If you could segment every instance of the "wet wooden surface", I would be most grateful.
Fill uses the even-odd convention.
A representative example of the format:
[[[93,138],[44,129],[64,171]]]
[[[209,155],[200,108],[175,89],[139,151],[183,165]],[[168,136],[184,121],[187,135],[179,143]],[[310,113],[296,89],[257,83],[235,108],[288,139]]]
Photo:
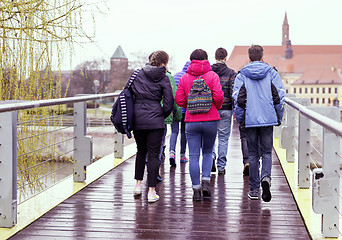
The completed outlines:
[[[234,125],[233,131],[229,145],[227,171],[226,175],[211,174],[211,185],[212,199],[199,202],[192,202],[192,193],[191,182],[188,169],[188,163],[181,164],[177,158],[177,168],[170,168],[167,157],[161,168],[161,175],[165,180],[156,187],[161,199],[157,202],[148,204],[146,199],[147,189],[144,185],[144,193],[141,198],[135,199],[132,194],[135,183],[134,179],[134,158],[130,159],[89,186],[67,200],[14,236],[10,239],[155,239],[277,239],[310,239],[289,188],[276,155],[273,153],[272,184],[271,188],[272,196],[272,201],[267,203],[261,200],[250,200],[247,195],[248,189],[248,177],[243,177],[242,171],[243,167],[238,128]]]

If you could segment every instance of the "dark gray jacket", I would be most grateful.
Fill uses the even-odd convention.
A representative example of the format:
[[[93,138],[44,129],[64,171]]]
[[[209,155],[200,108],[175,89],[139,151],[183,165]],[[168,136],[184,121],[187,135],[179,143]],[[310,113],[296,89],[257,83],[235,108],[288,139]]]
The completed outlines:
[[[166,67],[157,67],[146,64],[139,73],[134,81],[132,85],[132,90],[135,98],[134,123],[134,129],[138,130],[159,129],[164,129],[165,127],[164,119],[170,114],[173,109],[173,104],[174,100],[173,96],[172,89],[169,78],[166,75]],[[163,107],[161,104],[161,100],[163,100]]]
[[[236,74],[234,70],[229,68],[225,63],[219,62],[217,63],[216,63],[211,66],[213,71],[219,75],[220,81],[221,86],[224,93],[224,101],[220,110],[232,110],[233,108],[233,101],[232,95],[234,86],[234,82]]]

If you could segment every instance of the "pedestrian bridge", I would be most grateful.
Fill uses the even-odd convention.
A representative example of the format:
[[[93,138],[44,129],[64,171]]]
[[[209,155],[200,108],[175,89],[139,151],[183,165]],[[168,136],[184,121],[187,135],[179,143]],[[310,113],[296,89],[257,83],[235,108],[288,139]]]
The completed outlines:
[[[74,112],[73,136],[69,140],[68,133],[63,129],[66,140],[56,142],[60,145],[71,145],[74,159],[71,165],[74,169],[69,176],[65,177],[43,190],[22,196],[20,171],[31,171],[34,166],[26,166],[26,170],[17,170],[16,160],[29,153],[19,153],[19,142],[30,137],[18,138],[16,133],[22,130],[25,122],[18,123],[20,112],[26,109],[44,107],[54,103],[49,100],[32,102],[0,104],[0,133],[1,137],[0,156],[0,239],[187,239],[324,239],[329,236],[341,240],[340,225],[340,137],[342,133],[339,110],[335,108],[319,108],[309,107],[307,100],[289,96],[286,100],[286,114],[283,126],[275,128],[271,191],[273,200],[267,203],[261,200],[250,200],[247,195],[248,189],[248,177],[244,177],[242,173],[243,168],[239,134],[237,124],[233,123],[233,129],[229,144],[227,170],[225,175],[212,174],[211,179],[212,199],[193,203],[191,183],[187,163],[180,164],[178,159],[176,168],[170,168],[166,150],[166,160],[162,163],[160,173],[164,180],[156,187],[161,199],[155,203],[146,203],[147,185],[141,198],[135,199],[133,195],[134,181],[134,156],[136,149],[133,140],[123,142],[123,137],[119,134],[113,135],[112,152],[94,162],[90,161],[97,151],[104,151],[105,145],[100,136],[96,134],[96,126],[87,125],[85,101],[117,96],[117,94],[85,96],[60,100],[59,104],[75,101]],[[49,134],[56,131],[56,124],[54,128],[48,129]],[[95,148],[96,137],[101,142]],[[69,172],[68,168],[62,168],[62,172]],[[35,130],[37,136],[43,134]],[[38,152],[42,147],[36,146]],[[73,143],[64,144],[67,140]]]

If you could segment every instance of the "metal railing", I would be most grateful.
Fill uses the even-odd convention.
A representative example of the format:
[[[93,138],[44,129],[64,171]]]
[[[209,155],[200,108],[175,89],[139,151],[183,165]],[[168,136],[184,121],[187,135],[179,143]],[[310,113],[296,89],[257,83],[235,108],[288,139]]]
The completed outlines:
[[[44,185],[50,179],[48,174],[55,174],[60,171],[66,172],[67,167],[72,175],[74,182],[85,182],[87,172],[86,167],[93,162],[93,141],[98,138],[99,142],[105,133],[112,130],[114,140],[106,145],[114,145],[111,152],[114,150],[114,156],[118,158],[123,158],[123,136],[114,131],[114,126],[108,125],[109,113],[107,117],[103,116],[100,121],[96,118],[87,119],[87,101],[102,100],[108,98],[115,98],[119,95],[119,91],[115,93],[90,95],[65,98],[34,101],[4,101],[0,103],[0,223],[0,227],[11,227],[15,225],[17,221],[17,215],[18,193],[27,192],[27,186],[32,185]],[[51,114],[39,114],[39,111],[50,111],[46,108],[73,103],[73,114],[49,115]],[[59,161],[57,160],[62,157],[66,158],[68,163],[50,169],[51,162]],[[25,167],[18,169],[18,159]],[[40,172],[33,178],[35,171]],[[24,173],[24,178],[17,178]],[[29,194],[32,195],[36,194],[35,190]],[[28,161],[28,159],[35,159],[35,161]],[[60,146],[64,146],[62,151]],[[109,108],[106,112],[110,112]]]
[[[321,232],[324,237],[331,237],[335,238],[339,237],[340,232],[339,227],[339,219],[341,215],[339,206],[341,201],[340,186],[340,180],[341,176],[340,171],[341,149],[342,126],[340,109],[335,107],[328,107],[310,106],[310,99],[291,97],[286,97],[284,119],[280,133],[280,147],[286,149],[286,158],[287,162],[295,162],[298,169],[298,177],[297,181],[299,189],[305,189],[312,188],[312,208],[315,213],[322,215],[321,221]]]

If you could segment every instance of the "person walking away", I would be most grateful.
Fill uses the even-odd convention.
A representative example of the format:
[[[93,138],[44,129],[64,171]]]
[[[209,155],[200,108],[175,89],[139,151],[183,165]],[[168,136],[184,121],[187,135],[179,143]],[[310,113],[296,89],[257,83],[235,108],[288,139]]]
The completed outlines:
[[[171,134],[170,141],[169,156],[170,166],[172,167],[176,167],[176,147],[177,139],[179,131],[179,122],[178,120],[174,118],[171,127],[172,132]],[[185,132],[185,120],[184,122],[186,109],[182,108],[181,126],[180,129],[181,133],[180,146],[180,163],[184,163],[188,162],[188,160],[185,154],[186,154],[186,146],[187,142]],[[174,75],[173,77],[175,82],[178,88],[180,78],[185,74],[190,64],[190,61],[187,61],[184,66],[182,70]]]
[[[162,139],[161,148],[159,156],[159,166],[161,165],[165,147],[164,145],[165,143],[165,139],[167,131],[167,124],[172,124],[173,115],[179,122],[181,119],[181,109],[174,101],[173,106],[173,110],[170,115],[166,118],[165,119],[165,126],[164,133]],[[172,89],[173,95],[174,98],[176,92],[177,86],[172,75],[169,71],[166,65],[166,74],[170,81]],[[162,182],[163,180],[159,173],[159,171],[157,177],[157,182]],[[149,55],[149,63],[151,63],[152,57],[154,53],[154,52]],[[161,104],[163,104],[162,101]]]
[[[159,163],[161,164],[162,155],[165,147],[164,148],[166,134],[167,132],[167,125],[171,125],[171,129],[174,121],[178,123],[178,126],[181,120],[182,116],[182,108],[181,108],[174,102],[173,110],[171,114],[165,119],[165,129],[162,141],[161,148],[161,152],[159,156]],[[175,96],[177,86],[174,79],[172,75],[168,70],[166,73],[170,81],[172,88],[173,92],[173,96]],[[162,179],[160,175],[159,174],[157,180],[160,181],[162,181]],[[175,167],[176,166],[175,162],[173,166],[171,163],[171,167]],[[172,135],[171,133],[171,137],[172,139]]]
[[[235,103],[234,113],[237,120],[241,126],[245,128],[249,158],[249,182],[250,190],[247,195],[251,199],[259,199],[259,194],[260,182],[262,189],[262,197],[263,201],[268,202],[272,199],[270,190],[271,182],[272,155],[273,139],[273,126],[277,126],[281,124],[284,108],[284,98],[285,92],[283,83],[276,69],[263,62],[263,48],[258,45],[252,45],[248,50],[250,62],[237,74],[234,85],[233,96]],[[260,156],[262,160],[261,173],[261,178],[260,175],[259,166]],[[260,146],[260,155],[259,153],[259,144]]]
[[[162,138],[165,126],[164,121],[167,116],[172,112],[174,99],[169,78],[165,75],[169,58],[168,54],[163,51],[155,51],[151,57],[151,63],[146,64],[138,74],[132,85],[132,91],[135,98],[134,111],[134,127],[133,132],[137,147],[137,151],[135,165],[135,173],[136,185],[134,191],[134,195],[140,196],[142,193],[142,182],[144,174],[146,159],[148,159],[147,176],[148,187],[149,187],[147,198],[149,202],[154,202],[160,200],[156,192],[157,176],[159,172],[159,156]],[[163,99],[163,105],[160,104]]]
[[[186,130],[186,138],[188,142],[189,152],[189,170],[192,183],[194,201],[199,201],[204,197],[211,198],[210,185],[210,176],[212,165],[212,150],[215,140],[217,132],[217,123],[220,118],[218,110],[222,107],[223,100],[224,98],[218,75],[212,71],[206,51],[200,49],[196,49],[191,53],[190,58],[191,62],[186,74],[181,77],[176,93],[175,101],[178,105],[187,109],[185,114]],[[210,88],[210,96],[200,105],[196,105],[196,96],[189,93],[196,86],[202,86],[202,90],[206,89],[208,94]],[[201,147],[202,149],[202,179],[200,175],[200,166],[199,161]],[[203,107],[204,103],[207,107]],[[190,96],[195,98],[189,98]],[[195,105],[190,104],[190,102]]]
[[[231,131],[232,120],[233,112],[233,101],[232,94],[236,72],[232,69],[229,68],[226,64],[228,54],[225,48],[218,48],[215,53],[216,63],[211,66],[212,70],[217,73],[220,79],[220,83],[224,94],[224,99],[222,107],[219,111],[220,118],[221,118],[218,122],[217,139],[218,137],[218,147],[217,168],[218,174],[225,174],[225,168],[227,160],[227,155],[229,139]],[[215,163],[216,155],[215,148],[214,144],[213,151],[213,159],[212,172],[216,171]]]

